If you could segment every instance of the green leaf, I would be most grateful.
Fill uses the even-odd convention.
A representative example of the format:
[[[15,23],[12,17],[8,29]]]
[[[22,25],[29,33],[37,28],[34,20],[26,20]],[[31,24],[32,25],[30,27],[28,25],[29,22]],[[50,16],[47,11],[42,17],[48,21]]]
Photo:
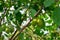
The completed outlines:
[[[52,20],[47,20],[49,21],[45,21],[50,24],[51,22],[52,24]]]
[[[34,16],[36,12],[36,10],[34,9],[30,9],[30,14],[31,12],[30,16],[33,17],[34,17]]]
[[[15,10],[14,14],[15,12],[15,17],[19,24],[21,24],[22,20],[21,19],[22,15],[19,11],[19,9]]]
[[[12,26],[11,28],[7,28],[7,32],[6,30],[7,33],[11,33],[15,30],[14,29]]]
[[[24,40],[24,33],[20,33],[22,34],[19,34],[17,40]]]
[[[21,13],[17,13],[16,15],[16,19],[19,23],[20,25],[22,21],[21,19],[21,15],[22,17]]]
[[[55,8],[53,13],[53,17],[52,17],[54,22],[59,26],[60,24],[60,7],[56,7],[58,8]]]
[[[26,37],[26,39],[24,40],[32,40],[32,37]]]
[[[0,32],[4,31],[3,30],[0,26]]]
[[[56,0],[45,0],[44,2],[44,6],[47,7],[51,6],[55,1]]]
[[[3,5],[4,5],[2,1],[0,1],[0,11],[3,11]]]
[[[2,25],[1,27],[0,25],[0,32],[5,31],[6,27],[6,25]]]
[[[43,32],[40,32],[40,28],[41,29],[38,25],[35,29],[34,34],[36,34],[40,36],[44,35],[43,34]]]

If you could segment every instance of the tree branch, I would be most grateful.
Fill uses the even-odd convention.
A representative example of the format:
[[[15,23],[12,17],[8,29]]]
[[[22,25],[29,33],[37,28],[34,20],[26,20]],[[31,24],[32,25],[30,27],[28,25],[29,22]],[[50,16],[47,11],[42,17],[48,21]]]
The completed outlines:
[[[28,25],[23,26],[23,28],[19,31],[17,35],[16,35],[11,39],[9,40],[15,40],[16,37],[24,30],[33,19],[29,18],[31,20],[26,24]],[[37,13],[35,14],[35,18],[40,12],[41,14],[42,7],[37,11]]]

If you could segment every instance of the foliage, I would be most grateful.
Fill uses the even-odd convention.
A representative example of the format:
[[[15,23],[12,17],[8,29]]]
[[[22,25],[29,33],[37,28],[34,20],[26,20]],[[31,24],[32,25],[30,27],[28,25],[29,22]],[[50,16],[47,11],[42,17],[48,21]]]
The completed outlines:
[[[0,0],[0,40],[60,40],[60,0]]]

